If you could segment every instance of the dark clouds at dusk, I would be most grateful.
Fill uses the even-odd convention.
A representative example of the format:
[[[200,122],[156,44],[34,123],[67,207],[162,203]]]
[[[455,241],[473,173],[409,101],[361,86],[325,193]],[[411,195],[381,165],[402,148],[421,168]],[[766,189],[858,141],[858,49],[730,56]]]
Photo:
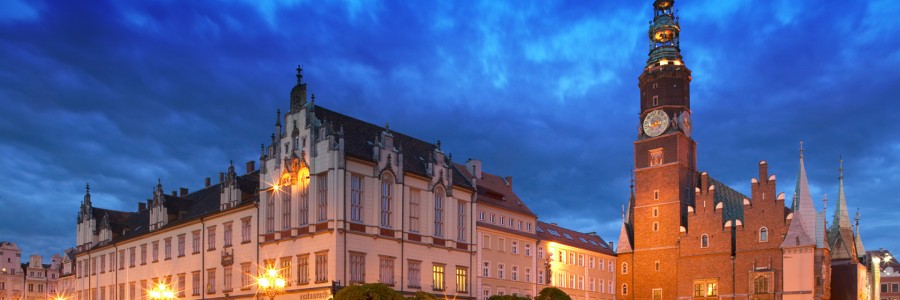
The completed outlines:
[[[652,1],[270,1],[259,4],[255,1],[35,1],[11,0],[0,11],[0,178],[0,240],[19,242],[24,254],[60,252],[74,244],[76,211],[89,182],[95,206],[130,211],[149,197],[158,177],[166,190],[202,188],[203,180],[225,170],[230,160],[240,163],[259,158],[259,148],[274,130],[276,108],[286,110],[297,64],[301,64],[317,104],[375,124],[390,123],[393,129],[427,141],[439,140],[458,163],[470,157],[484,160],[485,171],[514,178],[514,190],[544,220],[582,231],[596,231],[607,240],[617,241],[621,206],[627,198],[638,111],[637,77],[645,64]],[[851,215],[859,207],[865,247],[899,250],[900,128],[895,98],[900,94],[900,24],[895,17],[893,1],[697,1],[677,0],[682,30],[681,48],[686,65],[693,70],[692,106],[700,169],[746,194],[760,160],[767,160],[778,179],[778,190],[790,195],[796,182],[798,142],[805,141],[806,166],[815,200],[828,193],[830,222],[837,197],[838,156],[844,155],[845,185]]]

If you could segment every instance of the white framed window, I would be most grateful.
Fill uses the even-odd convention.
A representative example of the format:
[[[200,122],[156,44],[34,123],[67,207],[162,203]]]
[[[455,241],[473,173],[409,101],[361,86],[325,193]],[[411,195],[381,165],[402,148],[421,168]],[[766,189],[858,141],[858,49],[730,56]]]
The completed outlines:
[[[443,222],[444,214],[444,192],[443,188],[435,188],[434,195],[434,236],[439,237],[443,237],[443,230],[444,220]]]
[[[768,231],[766,227],[763,227],[759,229],[759,241],[762,242],[766,242],[768,239]]]
[[[505,268],[504,264],[502,264],[498,263],[497,266],[498,266],[497,273],[497,278],[502,279],[504,279],[505,272]]]
[[[362,176],[356,175],[351,175],[351,221],[358,223],[363,223],[363,195],[364,187],[363,180]]]
[[[361,283],[365,282],[365,253],[355,252],[349,252],[350,260],[350,283]]]
[[[514,281],[518,281],[518,266],[515,266],[515,265],[511,267],[511,279]]]
[[[526,243],[524,244],[525,256],[531,256],[531,245],[530,243]]]
[[[462,242],[466,242],[466,203],[460,199],[457,203],[457,241]]]
[[[382,177],[381,184],[381,203],[380,226],[388,228],[392,228],[392,201],[393,177],[389,174],[385,173]]]
[[[317,196],[318,200],[317,203],[317,207],[318,213],[317,222],[322,222],[327,220],[328,205],[327,180],[327,174],[322,174],[316,177],[317,185]]]
[[[410,203],[409,222],[409,230],[412,232],[419,232],[420,212],[421,212],[420,205],[420,190],[410,189],[410,198],[409,205]]]
[[[382,256],[379,260],[380,271],[379,282],[385,284],[389,286],[394,286],[394,258],[390,257]]]
[[[518,254],[518,241],[512,241],[511,244],[511,250],[512,254]]]
[[[490,262],[484,261],[486,262],[482,262],[482,277],[489,278],[490,276]]]
[[[419,288],[421,279],[421,262],[414,260],[408,260],[408,287],[413,288]]]

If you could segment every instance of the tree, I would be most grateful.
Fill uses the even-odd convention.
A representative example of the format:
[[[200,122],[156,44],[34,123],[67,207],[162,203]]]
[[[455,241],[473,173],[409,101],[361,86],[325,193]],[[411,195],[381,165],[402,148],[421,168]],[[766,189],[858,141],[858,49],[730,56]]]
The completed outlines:
[[[495,295],[490,297],[489,296],[488,300],[530,300],[529,298],[525,297],[509,295],[501,295],[503,296],[498,295]]]
[[[352,285],[342,288],[335,296],[334,300],[404,300],[401,294],[384,284],[378,283],[372,284]]]
[[[571,297],[567,295],[564,291],[554,287],[548,287],[541,290],[535,300],[571,300]]]
[[[406,299],[408,300],[438,300],[438,298],[434,296],[435,295],[419,290],[421,291],[416,292],[416,294],[412,297]]]

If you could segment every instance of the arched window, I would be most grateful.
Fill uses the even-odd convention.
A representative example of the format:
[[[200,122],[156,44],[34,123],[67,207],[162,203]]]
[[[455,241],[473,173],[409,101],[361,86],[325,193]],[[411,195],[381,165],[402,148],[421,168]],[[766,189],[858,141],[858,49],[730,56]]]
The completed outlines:
[[[381,203],[380,226],[389,228],[392,227],[391,216],[392,218],[392,195],[393,177],[390,173],[386,173],[382,176],[381,185]]]
[[[623,295],[627,295],[628,293],[628,291],[627,284],[623,284],[621,288],[621,294]]]
[[[701,237],[701,248],[707,248],[709,245],[709,238],[707,234],[703,234]]]
[[[762,227],[759,231],[759,241],[762,242],[766,242],[768,239],[768,231],[766,227]]]
[[[628,267],[627,262],[623,262],[622,264],[621,271],[622,274],[627,274],[628,272]]]
[[[439,187],[434,190],[434,236],[439,237],[443,237],[444,202],[444,188]]]

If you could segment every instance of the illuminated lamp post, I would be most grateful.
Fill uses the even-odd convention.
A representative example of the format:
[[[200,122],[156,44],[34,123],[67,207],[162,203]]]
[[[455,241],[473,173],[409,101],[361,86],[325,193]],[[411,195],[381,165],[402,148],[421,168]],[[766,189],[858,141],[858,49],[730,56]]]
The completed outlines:
[[[175,293],[163,283],[159,283],[159,284],[150,290],[147,291],[148,298],[152,300],[165,300],[176,299]]]
[[[286,284],[285,279],[281,276],[277,270],[273,269],[267,269],[258,279],[258,293],[265,295],[271,300],[273,300],[276,296],[284,293],[285,285]]]

